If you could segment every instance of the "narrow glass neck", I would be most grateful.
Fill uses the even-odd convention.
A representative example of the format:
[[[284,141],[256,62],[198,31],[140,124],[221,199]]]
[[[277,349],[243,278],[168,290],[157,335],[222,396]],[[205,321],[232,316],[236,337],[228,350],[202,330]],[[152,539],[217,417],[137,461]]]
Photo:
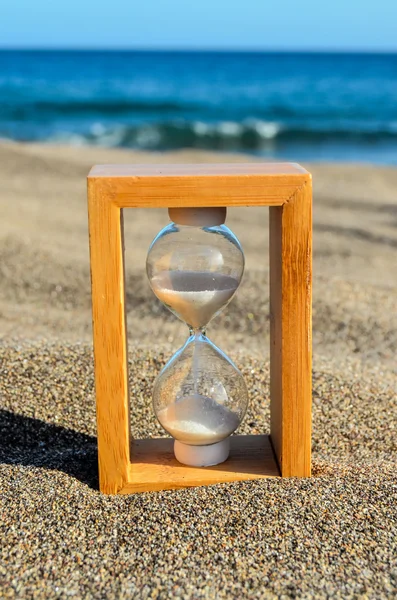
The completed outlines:
[[[201,337],[201,336],[206,337],[206,326],[203,326],[198,328],[194,328],[190,326],[188,326],[189,328],[189,333],[191,337],[195,337],[197,339]]]

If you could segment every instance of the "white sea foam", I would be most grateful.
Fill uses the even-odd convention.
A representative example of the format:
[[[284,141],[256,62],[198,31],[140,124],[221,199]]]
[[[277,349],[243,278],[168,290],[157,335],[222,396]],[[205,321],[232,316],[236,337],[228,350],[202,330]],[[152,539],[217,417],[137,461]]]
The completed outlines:
[[[242,129],[241,125],[235,122],[223,122],[218,125],[218,130],[221,134],[229,136],[238,136],[242,133]]]
[[[281,127],[278,123],[274,122],[252,119],[244,121],[244,123],[247,128],[251,129],[261,137],[265,139],[272,139],[276,137],[281,132]]]

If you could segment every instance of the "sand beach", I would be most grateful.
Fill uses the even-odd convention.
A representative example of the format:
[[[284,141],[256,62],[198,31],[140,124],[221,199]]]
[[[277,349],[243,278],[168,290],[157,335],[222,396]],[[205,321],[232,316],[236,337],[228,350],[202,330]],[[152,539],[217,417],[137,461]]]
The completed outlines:
[[[313,376],[313,478],[304,480],[292,479],[246,482],[122,497],[102,496],[98,490],[87,215],[85,178],[93,163],[252,162],[253,157],[191,150],[149,153],[96,147],[55,146],[2,142],[0,146],[0,562],[0,595],[5,598],[371,598],[396,598],[397,590],[397,168],[357,164],[303,164],[314,176]],[[260,433],[269,431],[268,215],[266,208],[229,209],[227,223],[241,241],[246,257],[246,270],[241,288],[227,310],[210,323],[209,337],[232,357],[245,375],[250,394],[250,407],[239,433]],[[158,303],[146,280],[145,259],[150,242],[168,220],[166,211],[125,210],[126,262],[131,397],[134,407],[133,435],[143,437],[165,435],[152,413],[151,392],[156,373],[187,337],[186,327]]]

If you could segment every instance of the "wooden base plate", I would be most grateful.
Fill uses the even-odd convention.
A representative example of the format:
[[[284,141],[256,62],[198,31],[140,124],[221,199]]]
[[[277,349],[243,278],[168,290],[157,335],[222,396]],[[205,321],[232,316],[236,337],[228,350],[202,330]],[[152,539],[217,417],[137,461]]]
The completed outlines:
[[[231,436],[231,451],[228,460],[221,464],[211,467],[190,467],[182,465],[175,459],[173,449],[173,439],[167,438],[139,440],[134,440],[131,449],[131,463],[129,467],[128,483],[118,492],[127,494],[141,492],[201,486],[234,481],[251,480],[272,477],[280,477],[280,472],[273,451],[269,436],[263,435],[252,435],[248,436]]]

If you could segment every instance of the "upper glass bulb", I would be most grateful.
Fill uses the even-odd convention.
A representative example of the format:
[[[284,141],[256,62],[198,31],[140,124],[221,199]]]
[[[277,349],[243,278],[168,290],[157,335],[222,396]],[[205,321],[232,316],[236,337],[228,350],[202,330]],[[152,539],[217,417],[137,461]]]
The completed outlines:
[[[228,227],[223,224],[211,226],[200,226],[171,223],[160,231],[150,246],[147,258],[147,273],[153,292],[166,306],[192,329],[203,329],[215,315],[229,303],[240,284],[244,269],[244,257],[240,243]]]

